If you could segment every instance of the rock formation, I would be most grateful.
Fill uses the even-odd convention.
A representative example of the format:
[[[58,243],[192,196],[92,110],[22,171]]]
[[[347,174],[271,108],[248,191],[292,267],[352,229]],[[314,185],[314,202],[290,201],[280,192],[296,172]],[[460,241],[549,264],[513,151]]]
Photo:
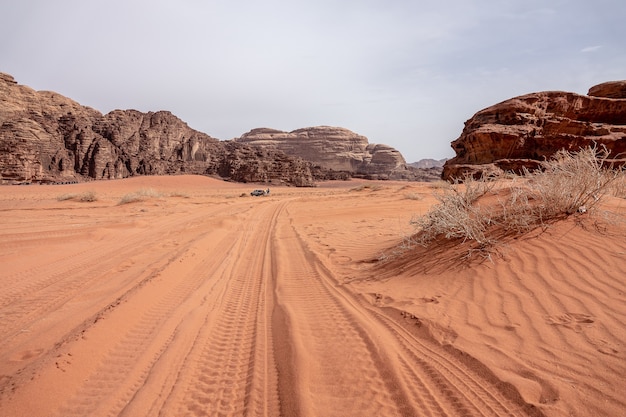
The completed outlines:
[[[337,127],[320,126],[300,129],[289,132],[266,128],[254,129],[234,140],[238,143],[248,144],[268,149],[278,149],[289,155],[299,157],[313,163],[313,165],[321,168],[325,175],[337,175],[344,172],[346,176],[374,179],[416,179],[416,171],[409,168],[400,152],[390,146],[379,144],[370,144],[365,136],[359,135],[347,129]]]
[[[626,80],[624,81],[613,81],[607,82],[591,87],[588,93],[589,96],[609,98],[622,99],[626,99]]]
[[[11,75],[0,73],[0,183],[36,182],[61,182],[119,178],[137,175],[191,174],[218,175],[226,179],[245,182],[281,182],[301,186],[313,185],[311,164],[301,159],[290,157],[278,150],[261,150],[243,144],[223,142],[195,130],[169,112],[164,111],[143,113],[135,110],[116,110],[104,115],[99,112],[53,92],[39,91],[17,84]]]
[[[626,80],[600,84],[590,89],[588,95],[553,91],[528,94],[505,101],[480,111],[467,121],[461,136],[451,143],[456,155],[445,163],[442,178],[449,180],[467,175],[478,175],[497,168],[507,171],[520,171],[523,167],[534,168],[538,166],[538,161],[543,161],[562,149],[574,151],[593,145],[606,147],[614,163],[622,165],[626,163]]]
[[[426,169],[435,168],[442,168],[444,164],[447,160],[447,158],[442,159],[438,160],[428,158],[426,159],[422,159],[416,162],[411,163],[408,165],[412,166],[416,168]]]

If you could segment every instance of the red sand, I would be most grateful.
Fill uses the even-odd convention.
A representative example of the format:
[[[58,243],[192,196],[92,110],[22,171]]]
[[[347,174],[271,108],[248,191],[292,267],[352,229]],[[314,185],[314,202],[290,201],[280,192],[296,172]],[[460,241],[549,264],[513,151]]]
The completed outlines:
[[[429,184],[390,182],[333,182],[311,189],[273,187],[268,197],[249,197],[254,186],[227,183],[205,177],[183,176],[175,177],[147,177],[69,185],[0,187],[0,416],[386,416],[623,415],[626,405],[623,390],[626,385],[626,237],[624,200],[610,199],[607,206],[623,220],[612,224],[569,220],[502,246],[501,255],[480,263],[463,264],[442,250],[394,263],[394,247],[413,231],[408,220],[425,212],[434,201]],[[160,195],[127,204],[118,204],[125,195],[149,188]],[[95,192],[96,201],[63,200],[62,195]]]

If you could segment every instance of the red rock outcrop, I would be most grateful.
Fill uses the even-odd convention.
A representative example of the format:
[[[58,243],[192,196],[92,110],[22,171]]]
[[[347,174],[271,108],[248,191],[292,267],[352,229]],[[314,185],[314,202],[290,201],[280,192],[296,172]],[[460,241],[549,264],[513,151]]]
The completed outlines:
[[[408,167],[401,153],[392,147],[381,144],[370,144],[365,136],[359,135],[345,128],[324,126],[299,129],[289,132],[266,128],[253,129],[235,140],[237,142],[272,149],[278,149],[289,155],[302,158],[325,170],[335,172],[342,172],[351,177],[361,177],[373,179],[415,179],[416,175],[415,171]]]
[[[467,121],[461,136],[451,143],[457,155],[445,163],[442,178],[449,180],[467,175],[478,175],[497,168],[507,171],[520,171],[523,167],[534,168],[542,161],[562,149],[574,151],[593,145],[606,147],[615,163],[626,164],[626,96],[624,92],[625,81],[605,83],[591,88],[588,95],[554,91],[528,94],[505,101],[480,111]]]
[[[86,179],[103,179],[122,178],[135,175],[158,175],[184,173],[210,175],[219,175],[226,179],[245,182],[276,181],[303,186],[313,185],[310,163],[298,158],[290,157],[278,150],[260,151],[244,144],[223,142],[195,130],[167,111],[142,113],[134,110],[116,110],[104,115],[99,112],[53,92],[39,91],[17,84],[11,75],[0,73],[0,183],[82,181]]]
[[[626,81],[610,81],[591,87],[588,93],[589,96],[622,99],[626,99]]]

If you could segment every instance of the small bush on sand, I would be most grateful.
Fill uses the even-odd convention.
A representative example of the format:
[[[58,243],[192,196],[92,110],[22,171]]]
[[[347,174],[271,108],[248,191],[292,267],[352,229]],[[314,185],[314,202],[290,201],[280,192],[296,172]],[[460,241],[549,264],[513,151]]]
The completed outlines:
[[[618,180],[623,181],[624,171],[607,167],[608,150],[593,148],[581,149],[578,153],[559,151],[552,159],[541,164],[541,169],[531,172],[526,171],[522,176],[511,178],[503,174],[477,180],[466,178],[463,182],[442,186],[435,195],[439,202],[427,214],[411,221],[417,230],[411,241],[426,247],[440,238],[473,242],[470,254],[478,250],[489,252],[503,235],[518,235],[567,217],[592,211],[606,194],[611,192],[611,186]]]
[[[363,190],[377,191],[381,190],[383,188],[382,186],[378,184],[368,185],[363,184],[348,190],[351,191],[365,191]]]
[[[188,194],[189,193],[179,191],[175,191],[175,192],[168,193],[170,197],[175,197],[188,199],[192,197]]]
[[[543,215],[552,218],[564,217],[579,212],[584,212],[595,207],[602,197],[609,193],[611,184],[620,177],[623,171],[605,167],[608,155],[608,151],[604,148],[599,150],[595,148],[587,148],[575,153],[564,151],[558,152],[552,160],[542,163],[542,170],[525,174],[531,180],[529,196],[537,200]]]
[[[57,201],[61,201],[74,200],[82,202],[91,202],[98,201],[95,192],[91,191],[87,191],[79,194],[73,193],[69,193],[60,195],[57,197]]]
[[[476,204],[477,200],[485,195],[495,185],[495,181],[484,178],[477,180],[467,176],[462,183],[458,182],[444,186],[440,184],[435,193],[435,197],[439,202],[425,215],[412,220],[411,223],[418,229],[418,233],[413,236],[414,241],[421,245],[426,246],[439,237],[450,239],[472,240],[483,246],[490,244],[490,239],[487,234],[487,229],[491,222],[491,212],[480,205]]]
[[[419,201],[423,200],[424,196],[418,193],[408,193],[406,194],[405,195],[406,200],[407,199]]]
[[[123,196],[118,204],[120,205],[125,204],[141,201],[152,198],[160,198],[161,194],[150,188],[145,189],[141,189],[133,193],[130,193]]]
[[[71,200],[76,198],[76,194],[73,194],[67,193],[65,194],[64,194],[57,196],[57,201],[64,201]]]
[[[97,200],[97,198],[95,192],[91,191],[87,191],[79,195],[78,199],[82,202],[93,202]]]
[[[626,199],[626,169],[613,183],[611,186],[611,195],[620,198]]]

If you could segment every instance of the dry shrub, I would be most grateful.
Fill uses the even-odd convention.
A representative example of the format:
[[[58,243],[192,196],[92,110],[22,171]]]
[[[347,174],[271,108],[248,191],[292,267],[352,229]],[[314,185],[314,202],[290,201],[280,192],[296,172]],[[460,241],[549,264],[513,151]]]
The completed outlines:
[[[605,166],[609,152],[604,148],[590,147],[575,153],[564,151],[557,152],[552,159],[541,164],[541,169],[531,172],[526,171],[522,176],[509,179],[504,173],[476,180],[467,177],[462,183],[450,184],[446,187],[440,187],[435,195],[439,202],[425,215],[410,222],[418,229],[412,238],[413,242],[427,247],[434,241],[441,238],[473,242],[470,254],[477,250],[490,251],[503,235],[519,235],[577,213],[587,213],[593,210],[605,195],[611,191],[611,187],[617,180],[624,181],[624,171]]]
[[[562,150],[556,153],[552,160],[542,163],[542,170],[525,175],[531,179],[530,188],[532,197],[536,199],[544,216],[551,218],[567,216],[577,212],[584,212],[594,208],[597,204],[610,190],[610,186],[621,174],[620,170],[604,167],[609,154],[606,148],[598,149],[594,147],[589,147],[573,153]]]
[[[132,193],[130,193],[123,196],[118,204],[120,205],[125,204],[141,201],[152,198],[159,198],[163,195],[151,188],[144,188]]]
[[[97,197],[94,191],[88,191],[78,194],[74,193],[62,194],[57,197],[57,201],[62,201],[73,200],[83,202],[92,202],[97,201]]]
[[[87,191],[79,195],[79,201],[84,202],[93,202],[97,200],[97,198],[95,192],[91,191]]]
[[[611,195],[615,197],[626,199],[626,170],[623,170],[622,172],[611,185],[610,190]]]
[[[360,185],[349,190],[350,192],[359,191],[369,190],[372,191],[378,191],[384,188],[380,185],[378,184],[374,184],[372,185]]]
[[[407,199],[418,201],[419,201],[423,200],[424,196],[418,193],[408,193],[403,196]]]
[[[486,232],[491,221],[488,210],[476,203],[478,199],[485,195],[495,184],[493,180],[485,178],[477,180],[467,176],[462,183],[458,182],[444,185],[440,182],[434,197],[440,202],[424,215],[410,221],[419,231],[414,237],[415,242],[421,245],[426,246],[434,240],[442,236],[447,239],[474,240],[480,245],[486,245],[490,242]]]
[[[64,194],[57,196],[57,201],[63,201],[72,200],[76,198],[77,194],[67,193],[65,194]]]
[[[169,195],[171,197],[176,197],[188,199],[191,198],[190,194],[180,191],[170,192]]]

